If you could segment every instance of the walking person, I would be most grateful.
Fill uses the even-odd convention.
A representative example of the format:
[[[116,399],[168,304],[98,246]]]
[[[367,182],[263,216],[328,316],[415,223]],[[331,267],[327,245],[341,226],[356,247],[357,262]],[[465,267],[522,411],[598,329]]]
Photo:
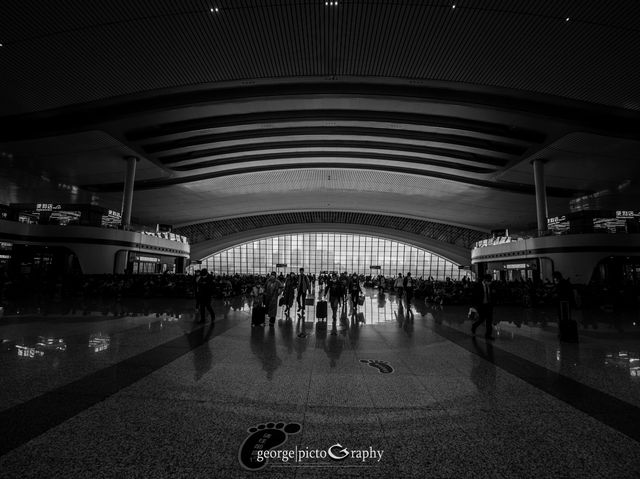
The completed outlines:
[[[558,335],[561,341],[572,342],[578,343],[578,331],[577,322],[571,318],[572,307],[575,303],[573,289],[569,279],[564,278],[560,271],[554,271],[552,277],[556,288],[558,319]]]
[[[305,308],[305,304],[307,293],[311,290],[310,280],[308,276],[304,272],[304,268],[300,268],[299,271],[297,286],[297,297],[296,301],[298,306],[298,311],[302,311],[304,314]]]
[[[196,280],[196,301],[199,309],[200,317],[199,323],[205,323],[205,310],[209,311],[212,323],[215,321],[215,314],[211,305],[214,287],[213,277],[208,273],[207,269],[202,269],[199,276]]]
[[[285,315],[288,316],[290,315],[290,310],[292,306],[294,301],[295,291],[297,283],[294,271],[290,272],[285,281],[284,289],[283,294],[283,300],[285,308]]]
[[[408,272],[406,277],[404,278],[403,285],[403,291],[405,296],[407,307],[407,311],[411,311],[411,301],[413,297],[414,293],[415,285],[415,280],[411,276],[411,272]]]
[[[278,298],[283,288],[282,283],[277,278],[274,270],[267,279],[264,288],[264,303],[267,310],[267,314],[270,319],[270,325],[273,326],[276,318],[278,306]]]
[[[332,319],[335,320],[337,319],[337,312],[340,306],[340,304],[344,296],[344,290],[341,282],[338,277],[334,272],[330,280],[329,280],[324,292],[324,296],[329,296],[329,302],[331,306],[333,314]]]
[[[472,325],[472,333],[474,336],[478,326],[484,322],[485,324],[485,339],[492,340],[496,339],[492,335],[493,321],[494,292],[491,285],[492,278],[490,274],[485,274],[482,280],[477,282],[474,286],[472,294],[472,301],[476,310],[478,311],[478,318]]]
[[[397,294],[399,300],[401,300],[403,294],[404,280],[402,273],[398,273],[398,277],[396,279],[394,283],[394,287]]]
[[[357,315],[358,304],[358,300],[360,296],[363,292],[360,285],[359,280],[357,273],[353,273],[350,279],[348,287],[349,293],[350,293],[353,306],[353,315]]]

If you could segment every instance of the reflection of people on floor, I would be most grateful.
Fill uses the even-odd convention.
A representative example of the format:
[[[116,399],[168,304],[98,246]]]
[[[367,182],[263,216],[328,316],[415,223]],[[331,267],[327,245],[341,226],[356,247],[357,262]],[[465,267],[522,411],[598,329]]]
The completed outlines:
[[[590,325],[594,330],[598,328],[598,315],[596,311],[586,309],[581,310],[582,315],[582,319],[581,324],[586,330]]]
[[[272,380],[275,370],[282,364],[282,360],[277,355],[275,340],[275,332],[273,328],[270,328],[266,334],[263,328],[251,328],[251,350],[262,363],[263,370],[267,372],[267,379]]]
[[[496,377],[497,377],[496,367],[494,363],[494,355],[493,346],[490,342],[485,342],[482,347],[478,342],[474,336],[472,341],[476,354],[472,356],[472,365],[470,377],[476,386],[479,392],[489,394],[488,398],[493,406],[495,406]]]
[[[386,295],[383,293],[382,293],[378,295],[378,308],[385,308],[386,306]]]
[[[413,311],[410,309],[408,309],[404,325],[404,330],[409,334],[411,334],[413,330],[413,324],[415,317]]]
[[[305,352],[307,345],[306,326],[305,322],[298,319],[296,326],[296,338],[294,343],[294,347],[296,351],[298,360],[302,359],[303,353]]]
[[[336,326],[334,321],[333,325],[332,332],[325,344],[325,351],[330,361],[330,367],[332,368],[336,367],[337,362],[342,352],[343,348],[343,339],[339,336],[337,334]]]
[[[399,325],[399,327],[402,327],[405,320],[405,316],[404,307],[402,301],[400,301],[399,304],[398,309],[395,313],[396,319]]]
[[[359,339],[360,330],[358,325],[357,320],[354,319],[351,323],[348,334],[349,338],[350,347],[353,349],[356,347]]]
[[[186,333],[189,344],[192,351],[192,356],[195,370],[194,379],[197,381],[212,368],[212,353],[210,349],[210,345],[209,340],[214,329],[214,323],[209,324],[211,325],[197,328],[190,332]]]
[[[559,343],[558,358],[560,363],[558,372],[569,376],[570,378],[575,373],[576,369],[580,362],[579,353],[580,350],[578,344],[574,343],[568,343],[561,341]]]
[[[347,311],[347,304],[345,303],[344,302],[341,309],[340,322],[343,328],[348,328],[349,324],[349,317]]]
[[[315,347],[317,349],[324,349],[325,345],[325,341],[327,334],[327,323],[324,321],[319,321],[315,323],[315,334],[316,338]]]
[[[283,344],[285,347],[289,355],[293,353],[293,340],[294,342],[293,333],[293,325],[292,321],[284,321],[282,324],[281,335]]]

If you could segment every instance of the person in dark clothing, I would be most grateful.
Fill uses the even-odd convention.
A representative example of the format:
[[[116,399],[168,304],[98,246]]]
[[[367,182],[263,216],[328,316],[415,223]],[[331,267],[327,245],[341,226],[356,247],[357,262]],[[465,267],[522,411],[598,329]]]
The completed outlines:
[[[403,289],[407,305],[407,311],[411,310],[411,301],[413,297],[415,286],[415,280],[411,277],[411,273],[409,271],[404,279],[403,284]]]
[[[358,307],[358,299],[363,293],[359,283],[359,279],[357,274],[354,272],[350,279],[348,286],[349,293],[350,293],[353,306],[353,314],[356,315]]]
[[[482,281],[479,281],[474,285],[472,295],[472,301],[475,308],[478,312],[478,318],[472,325],[472,333],[474,336],[478,326],[484,322],[485,324],[485,339],[492,340],[496,339],[492,336],[493,322],[493,309],[495,292],[492,288],[491,282],[492,278],[490,274],[485,274]]]
[[[569,280],[564,278],[562,274],[558,271],[554,271],[552,276],[556,287],[557,302],[558,314],[559,320],[569,319],[571,308],[574,302],[573,288]],[[566,311],[563,313],[569,317],[563,318],[562,303],[566,303]]]
[[[305,307],[306,297],[308,293],[311,289],[311,283],[309,278],[304,272],[304,268],[300,268],[299,273],[297,285],[297,296],[296,300],[298,307],[298,311],[305,312]]]
[[[296,277],[294,272],[290,272],[290,274],[286,278],[284,285],[284,289],[283,294],[285,310],[285,316],[289,316],[291,307],[293,306],[294,299],[296,286],[297,282]]]
[[[270,319],[270,325],[274,326],[278,307],[278,299],[283,288],[282,283],[277,279],[275,270],[266,280],[264,288],[264,303],[267,309],[267,314]]]
[[[202,269],[199,276],[196,281],[196,299],[200,314],[200,323],[205,323],[205,309],[210,313],[211,321],[215,322],[215,314],[211,304],[214,289],[213,278],[208,272],[207,269]]]
[[[337,312],[339,308],[340,304],[343,299],[344,295],[344,289],[342,283],[336,274],[334,273],[328,283],[326,287],[324,292],[324,296],[329,296],[329,302],[331,306],[333,314],[333,319],[336,320],[337,316]]]

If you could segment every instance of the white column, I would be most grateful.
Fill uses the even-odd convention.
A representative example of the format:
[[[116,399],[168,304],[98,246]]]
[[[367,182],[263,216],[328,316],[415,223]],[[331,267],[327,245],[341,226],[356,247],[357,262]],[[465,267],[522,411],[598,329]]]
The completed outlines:
[[[547,223],[548,211],[544,175],[544,163],[547,161],[543,159],[536,159],[531,162],[533,166],[534,170],[535,193],[536,197],[537,224],[538,230],[538,236],[542,236],[546,234],[547,230]]]
[[[126,167],[126,172],[122,204],[122,229],[128,229],[130,225],[131,219],[132,204],[136,169],[136,164],[139,159],[134,156],[129,156],[124,158],[127,164]]]

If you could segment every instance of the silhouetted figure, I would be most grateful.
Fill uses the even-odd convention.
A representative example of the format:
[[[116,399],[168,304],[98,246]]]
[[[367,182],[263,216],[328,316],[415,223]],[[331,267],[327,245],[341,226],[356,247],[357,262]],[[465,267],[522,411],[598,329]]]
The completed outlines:
[[[357,314],[358,305],[358,301],[359,297],[363,294],[359,281],[358,275],[354,272],[349,281],[348,287],[352,302],[353,308],[353,315]]]
[[[211,369],[212,363],[212,352],[211,354],[209,339],[210,339],[215,325],[212,322],[209,328],[205,327],[199,328],[187,334],[188,341],[193,351],[193,358],[195,373],[193,378],[197,381]]]
[[[285,316],[290,316],[290,310],[293,305],[295,295],[295,291],[297,282],[294,272],[290,272],[285,281],[284,286],[283,297],[283,301],[285,308],[284,312]]]
[[[495,294],[492,288],[491,282],[492,278],[490,274],[485,274],[482,280],[477,282],[474,286],[472,297],[472,301],[476,310],[478,311],[478,318],[472,325],[472,333],[474,336],[478,326],[484,322],[485,326],[485,338],[491,340],[496,339],[492,336],[493,322],[493,312],[494,298]]]
[[[337,316],[337,312],[344,295],[343,287],[341,281],[338,279],[337,274],[334,273],[331,278],[326,287],[324,293],[324,295],[329,297],[329,302],[331,306],[333,315],[332,318],[335,320]]]
[[[196,299],[200,314],[200,323],[205,323],[205,309],[210,313],[211,321],[215,321],[215,314],[211,305],[214,287],[212,276],[208,273],[207,269],[202,269],[199,276],[196,281]]]
[[[398,276],[394,283],[394,287],[397,294],[398,299],[402,298],[403,292],[404,283],[404,279],[402,275],[402,273],[398,273]]]
[[[272,271],[265,284],[264,291],[264,303],[267,310],[267,314],[270,319],[270,325],[273,326],[276,318],[278,306],[278,298],[283,287],[282,283],[277,279],[275,271]]]
[[[308,276],[304,272],[304,268],[300,268],[299,273],[297,285],[297,296],[296,300],[298,307],[298,311],[305,312],[305,305],[306,297],[308,293],[311,289],[311,282]]]
[[[411,310],[411,301],[413,297],[414,293],[415,285],[415,281],[412,277],[409,271],[404,279],[403,284],[403,289],[406,301],[407,306],[407,310]]]

